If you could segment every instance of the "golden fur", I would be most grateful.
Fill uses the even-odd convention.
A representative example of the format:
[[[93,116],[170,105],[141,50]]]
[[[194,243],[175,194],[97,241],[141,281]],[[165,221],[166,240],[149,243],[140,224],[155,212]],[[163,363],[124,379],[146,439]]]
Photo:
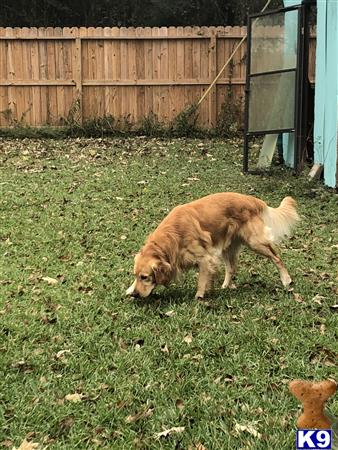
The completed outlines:
[[[216,193],[174,208],[147,239],[145,244],[135,258],[134,272],[136,277],[134,282],[126,292],[130,295],[147,297],[157,284],[166,285],[176,277],[178,273],[186,270],[193,266],[198,266],[199,270],[198,286],[196,297],[203,298],[206,291],[211,285],[213,276],[217,269],[220,257],[224,260],[226,268],[225,278],[222,288],[230,287],[233,274],[235,273],[238,253],[242,244],[247,246],[257,253],[267,257],[276,265],[279,270],[282,283],[286,287],[291,283],[291,279],[281,259],[277,254],[273,244],[289,234],[292,228],[299,219],[296,209],[296,202],[291,197],[287,197],[283,200],[278,208],[271,208],[263,201],[257,198],[236,193]]]

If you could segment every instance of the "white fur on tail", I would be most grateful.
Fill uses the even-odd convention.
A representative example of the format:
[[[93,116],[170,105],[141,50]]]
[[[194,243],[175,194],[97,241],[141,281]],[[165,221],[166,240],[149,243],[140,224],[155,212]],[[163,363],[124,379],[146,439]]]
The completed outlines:
[[[296,209],[296,201],[291,197],[285,197],[278,208],[274,208],[267,206],[263,213],[262,217],[266,227],[267,234],[270,240],[275,243],[279,242],[284,238],[290,235],[293,228],[297,223],[300,219]]]

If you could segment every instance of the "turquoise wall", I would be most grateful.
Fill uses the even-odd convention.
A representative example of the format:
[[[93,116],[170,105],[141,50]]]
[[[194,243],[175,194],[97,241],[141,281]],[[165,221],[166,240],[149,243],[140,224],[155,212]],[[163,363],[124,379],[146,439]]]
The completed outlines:
[[[315,97],[314,145],[314,162],[324,166],[324,181],[327,186],[336,187],[337,153],[338,111],[338,0],[317,0],[317,31],[316,64]],[[285,162],[289,167],[293,167],[294,163],[294,134],[283,134],[283,153]],[[285,7],[301,4],[300,0],[284,0]]]
[[[338,115],[338,4],[337,0],[317,0],[317,36],[316,59],[315,113],[314,132],[314,154],[315,162],[324,165],[324,180],[326,185],[332,187],[336,187],[337,149]]]

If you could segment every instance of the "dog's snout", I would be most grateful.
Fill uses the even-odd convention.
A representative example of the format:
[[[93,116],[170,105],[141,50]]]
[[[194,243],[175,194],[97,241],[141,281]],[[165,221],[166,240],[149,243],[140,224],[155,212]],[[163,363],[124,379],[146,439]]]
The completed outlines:
[[[143,283],[140,281],[135,280],[133,284],[127,289],[126,294],[126,295],[130,296],[134,298],[143,298],[148,297],[151,293],[155,286],[155,284]]]
[[[126,291],[126,295],[131,296],[133,296],[135,292],[135,288],[136,282],[135,280],[134,282]]]

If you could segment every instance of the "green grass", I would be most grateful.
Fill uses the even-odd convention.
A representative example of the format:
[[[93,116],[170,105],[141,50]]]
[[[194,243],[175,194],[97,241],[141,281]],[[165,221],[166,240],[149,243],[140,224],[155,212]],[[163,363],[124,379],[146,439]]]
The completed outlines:
[[[336,376],[337,338],[337,316],[332,306],[337,303],[337,218],[338,212],[337,195],[282,168],[273,168],[271,177],[243,176],[241,172],[241,143],[179,139],[169,140],[135,138],[131,139],[17,140],[0,140],[1,170],[1,207],[0,230],[1,259],[0,348],[0,448],[19,446],[25,437],[50,449],[202,449],[201,444],[207,449],[292,449],[295,444],[295,420],[300,407],[287,390],[288,381],[295,378],[318,379]],[[303,220],[293,237],[280,247],[284,261],[294,281],[293,292],[284,292],[276,268],[270,262],[245,250],[241,253],[236,290],[223,291],[217,287],[205,302],[194,301],[196,275],[192,272],[167,289],[161,288],[152,298],[141,301],[126,298],[124,292],[132,280],[133,257],[147,236],[173,206],[210,193],[231,190],[261,197],[275,207],[285,195],[292,195],[297,199]],[[155,434],[173,427],[184,427],[184,431],[157,438]],[[71,402],[64,397],[76,393],[81,395],[81,402]],[[338,404],[336,400],[329,403],[332,412],[338,415]],[[238,425],[251,427],[261,435],[241,430]],[[45,277],[58,280],[50,285]]]

